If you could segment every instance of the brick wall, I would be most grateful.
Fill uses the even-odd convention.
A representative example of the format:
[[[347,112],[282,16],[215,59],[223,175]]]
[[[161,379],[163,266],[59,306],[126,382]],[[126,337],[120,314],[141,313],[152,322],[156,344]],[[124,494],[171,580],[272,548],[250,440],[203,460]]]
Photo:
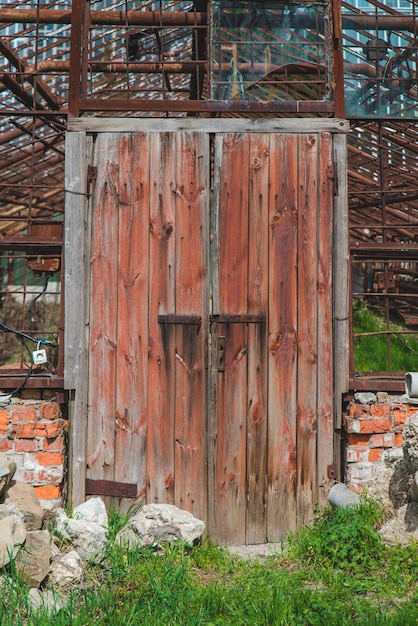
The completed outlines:
[[[348,405],[344,417],[344,422],[346,442],[345,453],[347,485],[359,492],[364,488],[374,491],[378,491],[378,486],[384,487],[384,483],[388,482],[391,470],[395,461],[403,457],[402,442],[402,434],[406,419],[418,410],[418,406],[412,406],[402,403],[402,396],[390,396],[386,393],[358,393]]]
[[[65,438],[67,427],[67,420],[63,417],[60,405],[53,398],[47,400],[25,399],[13,399],[8,403],[0,407],[0,463],[10,460],[14,461],[17,467],[15,479],[33,485],[42,504],[48,508],[62,504],[65,472],[66,451]]]

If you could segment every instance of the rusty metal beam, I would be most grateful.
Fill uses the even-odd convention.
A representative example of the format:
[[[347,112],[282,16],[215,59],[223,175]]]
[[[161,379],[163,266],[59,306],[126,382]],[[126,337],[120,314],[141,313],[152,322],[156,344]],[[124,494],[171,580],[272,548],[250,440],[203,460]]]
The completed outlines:
[[[357,258],[378,260],[403,259],[414,260],[414,261],[418,260],[418,243],[407,243],[387,242],[371,244],[372,243],[366,243],[356,242],[350,246],[350,251],[353,257]]]
[[[342,30],[341,5],[341,0],[333,0],[332,5],[333,33],[332,46],[333,79],[334,85],[335,115],[341,119],[345,118],[344,76],[343,63]]]
[[[64,381],[61,376],[51,375],[52,376],[44,375],[42,376],[30,376],[25,383],[25,388],[46,389],[63,389],[64,385]],[[27,374],[27,370],[23,370],[22,375],[16,375],[16,370],[0,370],[0,389],[15,389],[20,385]]]
[[[62,238],[58,237],[52,237],[34,238],[27,236],[6,237],[0,236],[0,248],[10,251],[24,251],[28,253],[37,254],[45,250],[49,254],[61,254],[63,242]]]
[[[142,26],[146,27],[157,26],[179,27],[192,26],[204,26],[207,22],[207,14],[203,12],[183,12],[137,11],[91,11],[91,24],[103,26]],[[75,7],[71,10],[47,9],[18,9],[5,7],[0,9],[0,23],[26,23],[49,24],[71,24],[72,12],[77,18],[77,12]]]
[[[107,73],[190,73],[195,72],[198,67],[207,67],[208,61],[202,60],[200,61],[166,62],[104,62],[98,61],[88,62],[89,71]],[[280,74],[288,72],[292,74],[315,74],[319,71],[325,73],[326,67],[322,65],[309,63],[295,63],[287,65],[271,67],[269,74]],[[53,61],[42,61],[38,63],[36,68],[32,66],[26,70],[32,73],[54,73],[67,72],[71,69],[69,60]],[[238,70],[243,73],[253,71],[260,73],[265,71],[266,67],[264,63],[242,63],[237,66]],[[223,63],[220,67],[220,71],[230,71],[230,63]]]
[[[405,388],[405,378],[404,374],[390,374],[386,373],[377,373],[372,375],[364,374],[355,374],[350,376],[349,385],[351,390],[383,391],[404,392]]]
[[[38,102],[25,90],[23,86],[19,83],[9,74],[5,73],[0,75],[0,82],[15,95],[17,99],[30,109],[34,109],[41,113],[45,110],[45,106]]]
[[[50,107],[52,110],[60,110],[60,104],[54,96],[47,85],[41,80],[32,74],[27,74],[27,63],[20,58],[18,54],[14,51],[6,41],[0,39],[0,53],[21,73],[23,78],[28,80],[40,95]]]
[[[343,29],[362,30],[404,30],[410,32],[416,32],[418,24],[418,21],[416,17],[411,15],[406,16],[396,15],[370,15],[358,14],[354,15],[342,13],[342,23]]]
[[[185,12],[175,11],[171,12],[157,11],[110,11],[91,11],[91,24],[101,26],[125,26],[166,27],[207,26],[207,12]],[[416,28],[417,18],[413,16],[387,15],[372,16],[361,14],[342,14],[342,25],[343,29],[403,30],[414,32]],[[73,10],[45,9],[20,9],[4,7],[0,9],[0,23],[71,24],[71,17]],[[298,16],[297,26],[303,26],[304,16]]]

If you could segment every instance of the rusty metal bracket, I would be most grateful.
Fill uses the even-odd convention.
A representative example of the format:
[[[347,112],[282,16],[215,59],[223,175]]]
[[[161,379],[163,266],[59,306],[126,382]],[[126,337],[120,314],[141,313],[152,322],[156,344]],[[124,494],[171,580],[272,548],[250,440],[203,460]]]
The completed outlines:
[[[105,480],[98,480],[86,479],[85,484],[86,495],[95,495],[110,496],[130,498],[135,498],[137,495],[137,485],[132,483],[127,483]]]
[[[193,325],[200,325],[202,320],[201,316],[195,315],[185,315],[167,314],[162,315],[158,315],[158,324],[170,324]]]
[[[210,316],[210,322],[223,323],[264,323],[266,320],[266,316],[263,314],[215,314]]]

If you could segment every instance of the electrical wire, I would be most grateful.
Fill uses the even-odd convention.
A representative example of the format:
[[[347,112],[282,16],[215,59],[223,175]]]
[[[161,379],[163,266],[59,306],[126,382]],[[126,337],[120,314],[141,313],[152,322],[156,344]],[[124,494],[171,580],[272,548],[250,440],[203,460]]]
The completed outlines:
[[[25,385],[27,381],[32,374],[33,370],[33,360],[32,355],[27,345],[22,340],[22,343],[29,355],[30,362],[30,366],[27,372],[20,385],[12,391],[6,394],[0,394],[0,402],[10,398],[20,392],[20,391]]]
[[[55,341],[49,339],[41,338],[35,338],[23,332],[16,329],[11,328],[4,324],[5,323],[0,322],[0,329],[2,329],[6,332],[10,332],[20,337],[41,345],[49,345],[55,347],[58,345]]]

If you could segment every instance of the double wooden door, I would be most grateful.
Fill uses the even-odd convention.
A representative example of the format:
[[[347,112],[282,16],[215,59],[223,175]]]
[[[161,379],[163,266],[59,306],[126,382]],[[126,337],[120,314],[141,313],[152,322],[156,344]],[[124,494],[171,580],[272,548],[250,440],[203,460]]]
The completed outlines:
[[[210,535],[222,544],[274,541],[312,515],[314,503],[323,501],[327,470],[333,459],[331,255],[332,227],[332,136],[327,133],[217,133],[177,131],[165,132],[99,133],[94,148],[94,164],[97,174],[92,198],[87,461],[87,485],[114,484],[133,501],[173,503],[205,520]]]

